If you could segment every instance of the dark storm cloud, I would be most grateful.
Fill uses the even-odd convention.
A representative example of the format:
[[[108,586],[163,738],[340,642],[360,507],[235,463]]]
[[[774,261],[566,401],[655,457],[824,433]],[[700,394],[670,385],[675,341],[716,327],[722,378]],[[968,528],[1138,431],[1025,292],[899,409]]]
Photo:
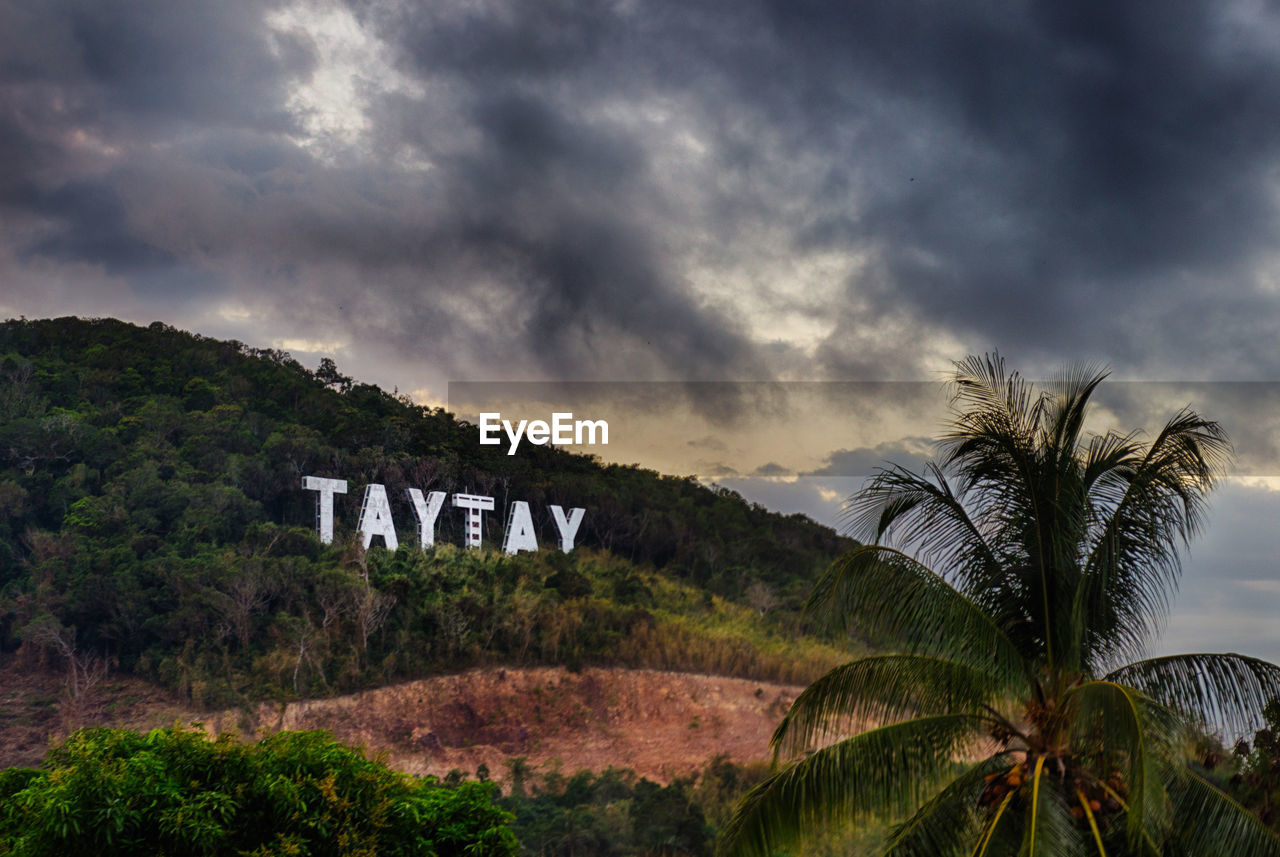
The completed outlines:
[[[844,163],[866,191],[863,209],[813,222],[803,239],[821,246],[865,242],[876,248],[878,276],[850,284],[850,292],[868,297],[871,314],[900,312],[904,304],[981,348],[996,345],[1041,359],[1082,352],[1143,369],[1160,359],[1179,361],[1175,343],[1217,347],[1215,371],[1227,371],[1232,358],[1255,357],[1247,339],[1274,331],[1275,297],[1255,292],[1253,267],[1276,238],[1273,172],[1280,121],[1276,53],[1265,46],[1272,13],[1254,10],[1270,20],[1229,22],[1230,6],[1193,3],[1047,3],[989,7],[985,19],[966,6],[912,3],[847,6],[837,11],[788,2],[775,10],[780,34],[832,82],[814,82],[822,98],[879,123],[864,149]],[[1262,372],[1280,368],[1269,354]]]
[[[831,476],[864,477],[873,475],[880,470],[897,465],[919,472],[923,463],[931,459],[934,452],[934,440],[926,437],[906,437],[900,440],[882,443],[870,448],[836,450],[828,455],[825,464],[804,476]]]
[[[589,158],[527,119],[564,109],[563,92],[579,107],[640,98],[655,91],[704,108],[715,160],[705,173],[710,185],[752,170],[781,175],[782,197],[764,200],[750,184],[707,204],[713,218],[697,225],[710,234],[730,234],[733,221],[779,213],[808,193],[812,212],[792,219],[792,253],[824,249],[868,251],[872,265],[848,283],[848,301],[831,309],[841,323],[818,353],[832,373],[887,374],[913,365],[912,342],[850,349],[851,333],[890,316],[948,332],[977,350],[998,345],[1045,364],[1086,352],[1140,371],[1182,355],[1173,342],[1217,346],[1210,373],[1245,361],[1248,375],[1275,372],[1279,361],[1254,344],[1274,332],[1275,298],[1256,289],[1255,269],[1277,235],[1270,173],[1280,139],[1276,53],[1267,46],[1265,11],[1208,4],[1029,4],[984,8],[931,3],[787,4],[762,7],[579,5],[506,5],[501,16],[459,11],[450,16],[412,6],[377,19],[400,41],[410,67],[474,84],[490,153],[520,170],[505,192],[534,183],[556,152],[574,165],[560,175],[560,190],[603,189],[633,176],[644,156],[621,141],[594,140]],[[824,162],[817,177],[767,161],[758,141],[777,134],[790,156],[816,156]],[[731,347],[688,356],[721,361],[741,354]],[[507,176],[497,163],[484,164],[484,176]],[[545,260],[530,265],[576,279]],[[601,158],[619,159],[608,171],[595,169]],[[625,223],[633,238],[650,224]],[[640,182],[625,195],[652,193]]]
[[[138,224],[143,217],[135,188],[157,178],[157,170],[190,140],[236,128],[277,135],[297,128],[283,101],[288,78],[307,72],[311,59],[305,45],[284,35],[268,39],[261,26],[262,3],[156,2],[16,2],[0,7],[0,212],[9,226],[24,225],[14,250],[18,258],[90,263],[129,280],[138,291],[181,295],[194,284],[203,292],[218,279],[194,273],[191,260],[171,251]],[[188,189],[175,183],[171,194],[178,198]],[[197,172],[200,164],[188,163],[183,167]],[[200,241],[194,234],[178,245]]]
[[[172,255],[138,239],[126,229],[124,207],[118,194],[109,184],[92,182],[69,182],[46,194],[38,195],[33,208],[38,214],[60,223],[63,227],[39,240],[26,251],[31,254],[48,256],[65,261],[89,261],[101,264],[108,274],[125,273],[141,274],[150,269],[175,267],[177,261]]]
[[[1114,427],[1141,428],[1143,442],[1149,442],[1157,436],[1165,423],[1186,408],[1218,423],[1229,439],[1232,449],[1230,472],[1235,475],[1273,477],[1280,476],[1280,384],[1273,382],[1238,382],[1234,381],[1188,382],[1167,381],[1147,382],[1109,380],[1098,388],[1093,401],[1114,418]]]
[[[484,260],[500,278],[515,323],[493,341],[513,362],[534,354],[543,369],[558,377],[589,376],[605,370],[624,373],[627,367],[609,354],[615,348],[634,353],[644,370],[696,377],[744,364],[759,372],[746,344],[725,320],[701,309],[666,269],[646,224],[633,220],[631,207],[649,192],[643,187],[644,157],[631,141],[576,120],[545,100],[508,92],[478,95],[470,106],[471,125],[482,141],[473,151],[448,161],[449,180],[443,195],[458,213],[451,221],[440,223],[430,241],[440,256]]]
[[[283,131],[293,124],[283,104],[281,87],[289,75],[306,73],[314,60],[305,43],[284,36],[269,38],[262,26],[262,14],[271,5],[256,0],[204,3],[193,0],[120,0],[101,2],[90,0],[17,1],[0,13],[0,67],[9,94],[31,97],[27,105],[51,111],[43,120],[82,124],[102,133],[128,137],[137,132],[139,123],[189,123],[192,129],[227,124]]]
[[[999,347],[1031,372],[1077,356],[1106,360],[1123,375],[1266,378],[1279,372],[1277,302],[1260,273],[1276,243],[1274,167],[1280,147],[1280,21],[1269,7],[1204,2],[962,5],[908,0],[890,3],[352,3],[351,8],[408,87],[358,82],[368,124],[358,141],[316,143],[290,87],[321,72],[325,47],[305,19],[325,4],[268,27],[272,3],[14,3],[0,9],[0,210],[18,229],[6,240],[16,259],[95,265],[148,294],[171,271],[170,306],[194,286],[203,300],[251,296],[288,322],[356,341],[409,376],[427,365],[464,377],[623,379],[925,378],[939,366],[937,353]],[[824,255],[861,259],[834,298],[814,296],[799,281],[749,282],[755,263]],[[811,339],[771,332],[787,316],[825,329]]]

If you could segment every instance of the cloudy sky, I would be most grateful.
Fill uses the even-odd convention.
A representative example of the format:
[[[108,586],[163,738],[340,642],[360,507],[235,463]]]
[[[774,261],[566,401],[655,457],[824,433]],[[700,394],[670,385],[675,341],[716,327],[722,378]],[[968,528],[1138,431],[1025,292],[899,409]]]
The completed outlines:
[[[1280,11],[1263,0],[953,3],[900,0],[864,3],[463,0],[327,3],[12,0],[0,5],[0,316],[115,316],[288,350],[310,367],[328,355],[346,372],[437,404],[472,381],[588,381],[599,408],[612,410],[613,457],[716,478],[772,505],[832,521],[852,478],[883,459],[922,460],[942,412],[934,386],[953,359],[997,348],[1030,377],[1043,377],[1065,361],[1096,361],[1133,386],[1112,414],[1144,426],[1188,401],[1228,425],[1249,477],[1273,477],[1280,402],[1269,382],[1280,381]],[[1269,540],[1280,505],[1265,478],[1224,487],[1209,534],[1195,546],[1169,642],[1280,656],[1280,581]]]

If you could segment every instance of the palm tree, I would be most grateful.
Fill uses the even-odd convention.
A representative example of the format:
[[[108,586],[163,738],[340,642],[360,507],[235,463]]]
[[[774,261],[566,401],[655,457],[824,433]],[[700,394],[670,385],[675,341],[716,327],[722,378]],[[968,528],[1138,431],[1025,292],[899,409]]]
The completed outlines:
[[[818,582],[809,606],[829,619],[890,643],[887,652],[841,665],[805,689],[773,735],[776,759],[804,757],[774,774],[746,796],[725,831],[722,850],[731,855],[766,855],[832,820],[896,818],[884,852],[895,857],[966,855],[1280,855],[1280,839],[1210,782],[1190,751],[1211,729],[1240,734],[1257,725],[1264,703],[1280,694],[1280,667],[1238,654],[1194,654],[1138,660],[1159,630],[1181,571],[1179,551],[1202,526],[1209,492],[1231,456],[1222,428],[1184,408],[1148,444],[1136,433],[1086,434],[1090,398],[1106,373],[1085,368],[1065,371],[1052,392],[1039,391],[1005,366],[998,354],[956,363],[951,419],[935,460],[919,474],[895,465],[879,472],[847,506],[852,531],[864,543],[837,561]]]

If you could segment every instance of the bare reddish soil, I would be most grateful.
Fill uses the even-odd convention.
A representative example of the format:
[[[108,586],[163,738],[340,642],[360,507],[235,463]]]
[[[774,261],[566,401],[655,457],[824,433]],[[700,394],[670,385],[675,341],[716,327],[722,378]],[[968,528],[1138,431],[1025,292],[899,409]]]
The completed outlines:
[[[138,679],[123,677],[110,677],[98,684],[77,711],[66,695],[63,678],[54,672],[21,670],[10,667],[0,671],[0,768],[15,766],[35,766],[45,757],[50,742],[64,737],[73,729],[85,726],[115,726],[142,731],[179,722],[190,722],[193,718],[190,708],[180,705],[174,695]]]
[[[284,729],[326,729],[340,739],[386,755],[389,764],[408,773],[443,775],[456,768],[472,775],[485,764],[496,781],[507,778],[509,759],[523,757],[535,768],[565,772],[628,766],[644,777],[663,782],[701,769],[709,759],[722,754],[740,763],[768,758],[769,735],[802,688],[740,679],[645,670],[540,668],[536,669],[489,669],[426,679],[337,698],[258,706],[253,712],[238,710],[202,714],[176,705],[170,696],[136,680],[109,680],[97,693],[102,702],[79,719],[85,725],[114,725],[143,729],[176,722],[202,722],[211,732],[234,731],[249,737]],[[42,680],[5,675],[0,680],[0,765],[33,764],[43,756],[48,738],[65,732],[57,701],[61,685],[56,676]]]
[[[490,669],[421,680],[333,699],[309,700],[275,707],[261,706],[251,717],[236,711],[205,719],[208,728],[218,731],[235,728],[244,733],[292,729],[327,729],[343,741],[386,753],[390,764],[409,773],[443,775],[456,768],[471,774],[485,764],[497,781],[506,778],[508,759],[519,757],[544,770],[556,766],[565,773],[628,766],[641,775],[663,782],[701,769],[708,760],[721,754],[740,762],[767,759],[770,734],[801,688],[737,679],[646,670],[541,668],[524,670]]]

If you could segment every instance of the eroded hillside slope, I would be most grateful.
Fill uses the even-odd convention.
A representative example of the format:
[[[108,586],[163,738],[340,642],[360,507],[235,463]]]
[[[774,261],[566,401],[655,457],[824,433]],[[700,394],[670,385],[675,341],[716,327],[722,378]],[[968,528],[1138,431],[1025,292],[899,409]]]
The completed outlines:
[[[741,679],[648,670],[536,668],[532,669],[488,669],[409,682],[336,698],[260,706],[254,713],[228,712],[204,719],[209,728],[253,733],[283,729],[327,729],[344,741],[387,753],[393,766],[411,773],[442,776],[455,768],[471,774],[484,764],[496,780],[506,777],[509,759],[522,757],[535,768],[558,764],[563,772],[630,766],[640,775],[662,782],[701,769],[708,760],[722,754],[741,762],[766,758],[770,734],[801,688]]]
[[[473,776],[483,764],[495,780],[508,780],[512,759],[522,759],[528,767],[565,772],[625,767],[659,783],[693,773],[720,754],[740,763],[766,759],[770,734],[801,687],[696,674],[590,667],[574,673],[564,668],[502,669],[494,668],[419,680],[334,698],[309,700],[208,713],[180,706],[167,695],[129,679],[108,688],[110,702],[85,712],[79,725],[120,725],[138,729],[171,724],[177,719],[202,723],[212,731],[236,731],[248,737],[286,729],[326,729],[342,740],[386,755],[393,766],[410,773],[443,776],[455,768]],[[3,698],[5,713],[0,734],[6,764],[34,764],[42,754],[46,736],[74,724],[57,715],[56,686],[8,685]]]

